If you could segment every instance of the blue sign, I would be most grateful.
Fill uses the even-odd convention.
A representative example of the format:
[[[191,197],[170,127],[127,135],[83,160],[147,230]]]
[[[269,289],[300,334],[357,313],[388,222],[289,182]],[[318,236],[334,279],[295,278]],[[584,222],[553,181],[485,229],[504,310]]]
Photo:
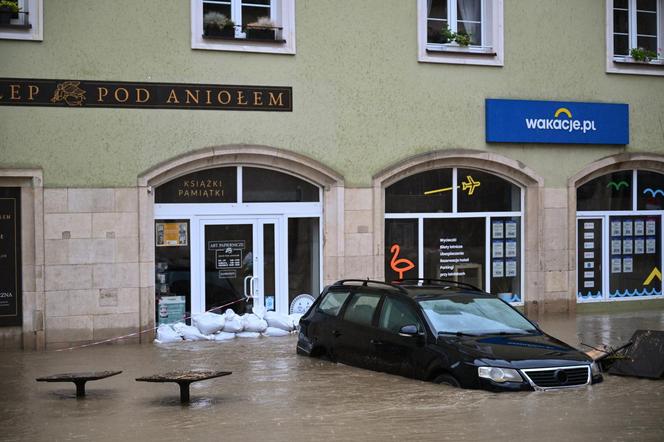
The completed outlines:
[[[613,104],[572,102],[486,99],[486,142],[521,143],[591,144],[610,144],[625,145],[629,143],[629,109],[627,104]]]

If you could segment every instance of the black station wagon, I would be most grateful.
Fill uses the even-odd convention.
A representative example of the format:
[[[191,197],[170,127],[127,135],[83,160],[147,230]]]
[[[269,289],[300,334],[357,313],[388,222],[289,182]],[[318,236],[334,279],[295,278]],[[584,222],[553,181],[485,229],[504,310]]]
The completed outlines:
[[[538,390],[578,387],[602,381],[602,376],[598,367],[587,355],[546,334],[517,310],[497,297],[467,284],[451,281],[424,279],[388,283],[358,280],[341,280],[327,287],[301,320],[297,349],[298,354],[324,357],[350,365],[464,388],[480,388],[497,391]]]

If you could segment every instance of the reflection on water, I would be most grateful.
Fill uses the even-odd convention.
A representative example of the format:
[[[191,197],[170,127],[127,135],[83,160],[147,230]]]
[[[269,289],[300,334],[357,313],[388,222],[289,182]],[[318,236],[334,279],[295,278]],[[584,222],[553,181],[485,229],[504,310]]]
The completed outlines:
[[[107,345],[66,352],[0,352],[0,440],[227,440],[260,441],[339,440],[536,440],[662,440],[664,432],[664,382],[607,376],[605,383],[578,390],[499,394],[450,388],[295,355],[295,337],[279,338],[239,339],[229,342],[199,342],[165,345]],[[664,329],[664,310],[623,314],[540,318],[540,324],[546,331],[575,346],[579,343],[620,345],[638,328]],[[231,376],[195,383],[191,387],[191,404],[181,406],[177,384],[135,383],[135,377],[188,368],[233,371]],[[34,378],[62,371],[124,370],[121,375],[87,384],[87,398],[77,401],[73,384],[38,384]]]

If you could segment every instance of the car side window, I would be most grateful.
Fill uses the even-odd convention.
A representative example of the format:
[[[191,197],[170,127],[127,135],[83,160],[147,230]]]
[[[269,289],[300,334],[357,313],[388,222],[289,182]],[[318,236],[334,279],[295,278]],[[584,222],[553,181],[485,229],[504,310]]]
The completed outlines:
[[[348,321],[364,325],[371,325],[373,316],[382,295],[374,294],[370,294],[356,293],[350,301],[344,313],[344,319]]]
[[[351,292],[328,292],[325,297],[321,302],[318,308],[318,311],[333,316],[337,316],[341,308],[346,300],[349,296]]]
[[[422,330],[421,324],[412,308],[404,302],[399,300],[388,297],[387,296],[383,304],[379,321],[379,327],[390,331],[397,334],[404,325],[416,325],[418,330]]]

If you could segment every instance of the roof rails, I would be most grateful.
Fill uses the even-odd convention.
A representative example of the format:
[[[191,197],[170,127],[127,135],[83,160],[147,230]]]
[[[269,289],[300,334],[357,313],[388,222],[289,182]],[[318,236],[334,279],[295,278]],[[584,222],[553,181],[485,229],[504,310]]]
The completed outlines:
[[[405,289],[402,287],[388,282],[371,280],[369,279],[346,279],[340,280],[331,285],[335,286],[354,285],[349,283],[362,283],[359,285],[367,287],[369,284],[373,284],[383,286],[387,286],[391,288],[395,289],[401,292],[407,293]]]
[[[401,284],[411,282],[423,283],[429,285],[454,285],[471,289],[471,290],[483,292],[483,290],[471,284],[452,280],[446,280],[430,278],[407,278],[394,281],[393,280],[393,284]]]

